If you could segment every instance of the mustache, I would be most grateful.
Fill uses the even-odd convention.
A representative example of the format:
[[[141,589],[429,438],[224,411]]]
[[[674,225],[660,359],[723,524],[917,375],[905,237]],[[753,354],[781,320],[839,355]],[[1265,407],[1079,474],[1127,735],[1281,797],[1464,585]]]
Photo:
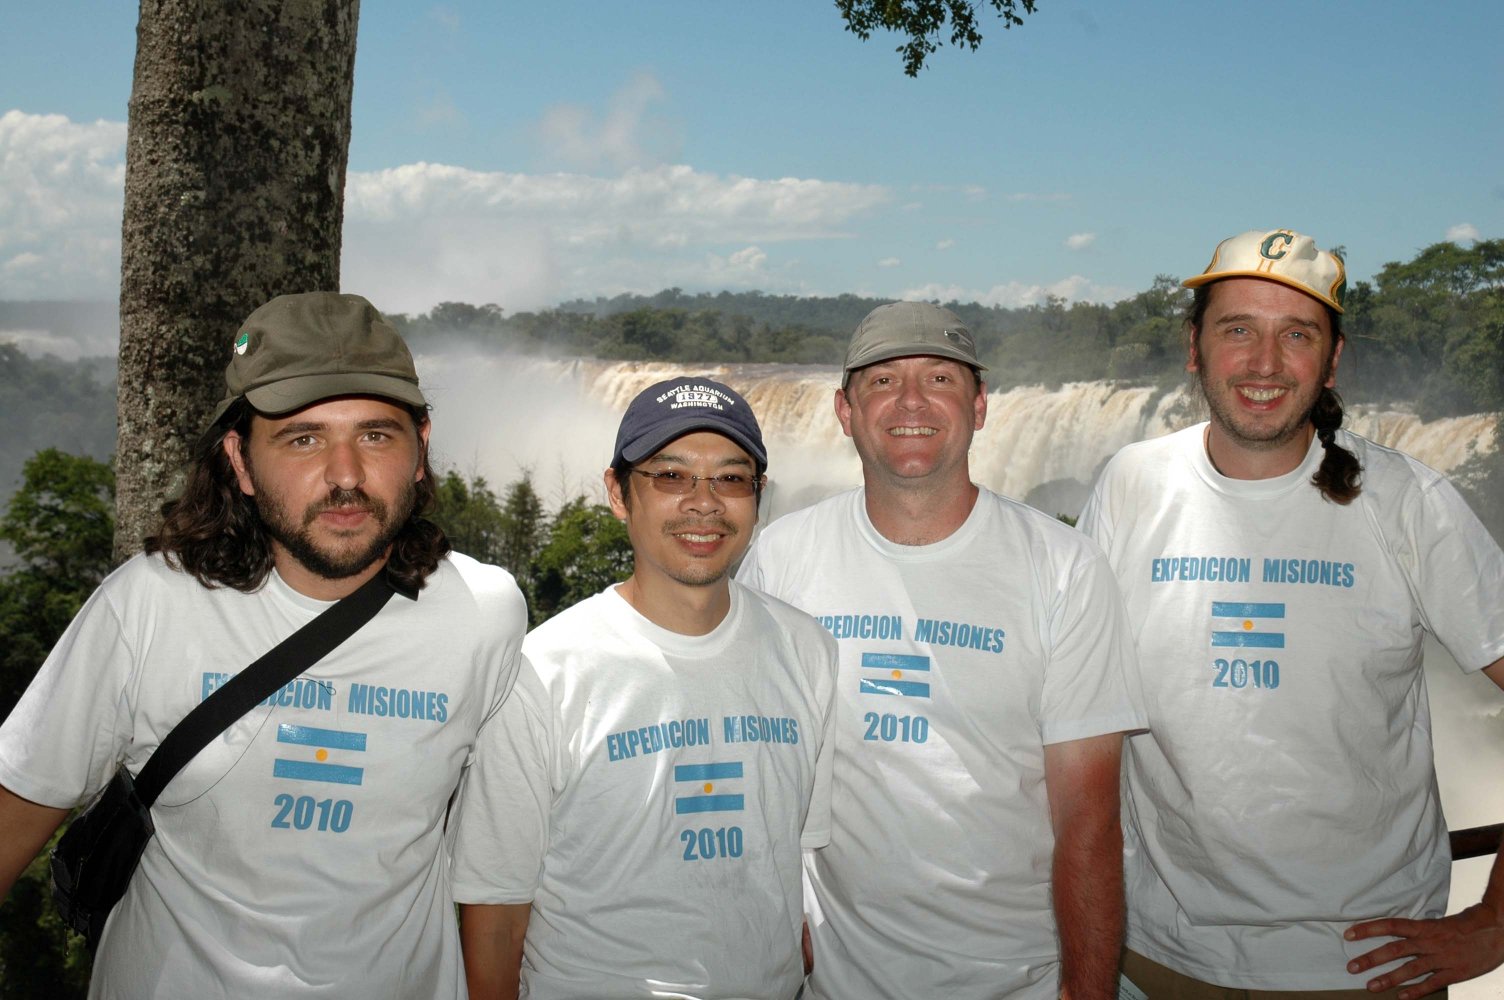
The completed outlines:
[[[305,511],[303,520],[305,527],[311,525],[321,513],[332,510],[347,511],[364,511],[372,514],[380,521],[385,522],[387,518],[387,507],[383,502],[370,496],[360,487],[349,489],[332,487],[328,496],[324,499],[309,506]]]
[[[681,518],[666,523],[663,529],[665,534],[690,533],[718,533],[730,536],[735,536],[740,532],[736,526],[721,518]]]

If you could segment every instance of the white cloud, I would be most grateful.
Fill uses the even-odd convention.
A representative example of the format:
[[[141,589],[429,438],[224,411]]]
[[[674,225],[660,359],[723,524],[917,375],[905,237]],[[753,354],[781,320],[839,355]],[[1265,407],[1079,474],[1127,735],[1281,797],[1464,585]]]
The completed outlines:
[[[1458,243],[1469,241],[1477,241],[1480,237],[1480,233],[1475,225],[1468,223],[1463,223],[1449,227],[1446,233],[1446,241]]]
[[[935,248],[938,251],[944,251],[952,248],[955,244],[955,240],[951,238],[947,238],[936,243]]]
[[[767,260],[767,254],[755,246],[750,246],[731,254],[727,260],[727,269],[746,272],[761,271]]]
[[[341,284],[394,311],[424,311],[441,301],[498,302],[510,311],[541,308],[571,296],[656,291],[672,285],[689,288],[758,287],[773,291],[801,291],[808,271],[778,246],[792,241],[848,239],[859,220],[893,203],[888,187],[800,178],[762,178],[706,173],[687,166],[661,166],[612,174],[483,172],[439,164],[416,163],[373,172],[350,172],[347,181]],[[113,298],[118,292],[125,125],[117,122],[74,123],[65,118],[10,111],[0,116],[0,298]]]
[[[663,101],[667,92],[652,73],[642,72],[632,77],[609,99],[605,112],[599,115],[587,107],[576,104],[557,104],[547,109],[535,129],[545,154],[575,169],[590,170],[645,167],[666,162],[677,155],[678,140],[664,120],[651,114],[653,106]]]
[[[120,223],[123,199],[125,124],[117,122],[74,123],[62,115],[35,115],[12,109],[0,116],[0,298],[108,298],[117,294],[120,264]]]
[[[1064,246],[1068,249],[1074,251],[1084,250],[1094,244],[1097,238],[1097,233],[1086,232],[1071,235],[1064,242]]]
[[[902,262],[898,257],[887,257],[877,261],[877,266],[881,268],[892,268],[900,266]]]
[[[725,284],[759,274],[781,280],[786,272],[768,267],[768,243],[846,237],[851,221],[891,201],[885,187],[795,178],[763,179],[705,173],[684,165],[632,170],[613,177],[561,173],[538,175],[475,171],[441,164],[418,163],[376,172],[352,173],[347,180],[343,276],[348,290],[378,289],[386,308],[404,311],[426,310],[438,301],[498,302],[509,311],[538,308],[570,296]],[[716,248],[729,244],[746,246],[724,257]]]
[[[969,289],[959,285],[934,282],[906,290],[900,295],[902,299],[971,302],[976,302],[983,305],[1013,308],[1044,304],[1049,296],[1056,296],[1068,301],[1115,302],[1134,294],[1132,290],[1110,286],[1102,286],[1081,275],[1077,274],[1046,285],[1015,282],[996,285],[986,289]]]

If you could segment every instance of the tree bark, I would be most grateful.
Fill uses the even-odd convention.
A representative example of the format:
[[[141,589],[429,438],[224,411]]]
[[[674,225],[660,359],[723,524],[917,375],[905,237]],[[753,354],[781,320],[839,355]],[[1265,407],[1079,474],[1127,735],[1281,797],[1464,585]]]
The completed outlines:
[[[141,0],[137,52],[129,109],[123,225],[117,459],[116,560],[139,551],[143,536],[156,528],[161,503],[178,484],[192,445],[220,395],[237,325],[255,308],[278,294],[339,288],[339,262],[359,1],[355,0]]]

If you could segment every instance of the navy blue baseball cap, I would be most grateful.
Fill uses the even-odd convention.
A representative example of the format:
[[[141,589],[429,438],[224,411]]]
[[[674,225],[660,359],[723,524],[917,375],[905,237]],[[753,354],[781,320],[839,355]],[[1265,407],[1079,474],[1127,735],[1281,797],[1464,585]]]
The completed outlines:
[[[613,467],[621,461],[636,463],[651,457],[672,441],[695,431],[709,431],[721,434],[735,442],[753,457],[758,475],[767,469],[767,455],[758,423],[747,401],[730,387],[708,378],[685,376],[656,383],[640,392],[629,405],[619,427],[612,462]]]

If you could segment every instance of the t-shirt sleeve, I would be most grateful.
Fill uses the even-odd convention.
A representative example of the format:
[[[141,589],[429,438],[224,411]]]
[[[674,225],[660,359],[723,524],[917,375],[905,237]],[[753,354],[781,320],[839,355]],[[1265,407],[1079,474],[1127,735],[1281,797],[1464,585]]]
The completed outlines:
[[[538,885],[549,836],[549,817],[553,791],[547,692],[524,653],[518,673],[517,682],[500,709],[480,728],[473,762],[466,772],[458,803],[453,868],[453,887],[455,902],[487,904],[531,902]]]
[[[503,630],[508,637],[500,650],[498,668],[492,700],[485,717],[491,719],[511,693],[518,678],[521,661],[520,649],[526,631],[527,619],[526,603],[519,590],[513,585],[503,616]]]
[[[821,743],[816,762],[811,798],[801,837],[801,848],[808,849],[824,847],[829,843],[831,832],[831,805],[833,762],[836,749],[836,708],[835,684],[838,668],[838,648],[834,639],[827,635],[822,635],[820,649],[822,664],[821,683],[819,689],[824,715],[821,730]]]
[[[1135,649],[1118,586],[1105,558],[1094,548],[1074,561],[1051,602],[1047,625],[1050,651],[1041,696],[1040,722],[1042,742],[1051,744],[1111,733],[1143,729],[1147,726]]]
[[[1467,672],[1477,671],[1504,657],[1504,553],[1450,482],[1439,476],[1421,494],[1405,524],[1409,569],[1423,622]]]
[[[1105,469],[1090,493],[1077,521],[1077,527],[1105,551],[1111,550],[1111,527],[1108,519],[1103,496],[1108,473]]]
[[[759,533],[748,550],[736,574],[736,580],[745,585],[763,592],[769,592],[766,574],[761,557],[765,544],[765,534]]]
[[[52,650],[0,730],[0,785],[28,800],[55,808],[73,808],[98,794],[115,771],[131,738],[129,695],[135,660],[117,614],[103,590],[95,591]]]

